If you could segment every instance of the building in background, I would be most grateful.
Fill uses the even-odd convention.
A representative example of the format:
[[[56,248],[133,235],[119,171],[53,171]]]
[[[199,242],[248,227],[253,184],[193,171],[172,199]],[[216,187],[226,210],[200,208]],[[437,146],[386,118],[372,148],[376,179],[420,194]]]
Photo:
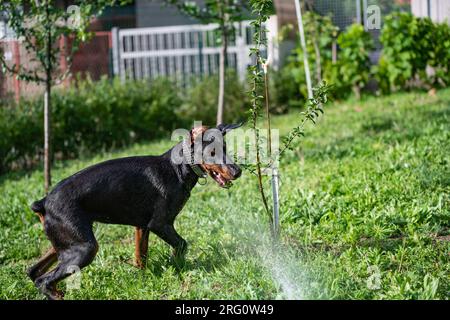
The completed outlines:
[[[411,0],[301,0],[303,11],[312,10],[321,15],[330,15],[335,26],[339,27],[340,31],[344,31],[349,26],[354,23],[360,23],[364,25],[367,18],[366,9],[373,4],[379,7],[381,15],[381,28],[383,24],[383,17],[394,11],[400,11],[411,12]],[[294,0],[274,0],[279,26],[280,27],[287,24],[291,24],[295,26],[294,30],[297,30],[297,21],[295,9],[295,4]],[[379,38],[381,33],[381,29],[366,30],[371,34],[374,41],[375,49],[371,54],[371,60],[373,64],[378,61],[382,47]],[[280,59],[282,60],[288,48],[292,48],[298,40],[296,34],[292,33],[289,40],[285,42],[281,47]]]
[[[13,38],[14,36],[13,32],[10,29],[7,24],[6,18],[5,16],[0,14],[0,39]]]
[[[158,76],[176,73],[185,73],[192,69],[201,74],[207,70],[216,70],[218,61],[215,47],[209,44],[214,30],[198,26],[199,22],[181,13],[175,7],[166,5],[164,0],[134,0],[128,6],[108,8],[92,21],[91,30],[95,32],[94,39],[83,45],[75,55],[71,73],[86,75],[95,80],[101,77],[118,75],[117,70],[125,70],[127,76],[131,74],[137,78],[146,77],[150,74]],[[400,10],[410,12],[420,17],[429,17],[437,22],[450,21],[450,0],[300,0],[307,10],[313,10],[322,15],[331,15],[334,24],[343,30],[353,23],[365,23],[365,8],[376,4],[380,9],[382,26],[384,17],[391,12]],[[18,42],[6,25],[5,16],[0,14],[0,50],[5,57],[13,63],[26,64],[28,60],[25,51],[17,46]],[[276,15],[275,28],[272,24],[272,35],[283,26],[287,24],[296,25],[295,0],[274,0]],[[26,84],[20,84],[11,77],[2,76],[0,70],[0,97],[8,92],[14,92],[16,97],[22,93],[34,94],[35,90],[29,90]],[[251,33],[249,28],[240,26],[240,44],[235,44],[236,49],[232,49],[230,59],[241,71],[246,69],[239,61],[244,56],[238,48],[250,44]],[[277,58],[280,64],[298,40],[293,32],[290,41],[279,45]],[[377,61],[381,46],[379,39],[381,30],[369,30],[375,41],[376,49],[371,56],[373,62]],[[173,57],[177,50],[186,50],[193,60],[183,58],[181,62]],[[114,60],[114,47],[130,59]],[[74,0],[57,0],[58,5],[66,7],[74,3]],[[114,39],[112,29],[124,31],[122,39]],[[205,0],[193,0],[200,5]],[[196,56],[200,56],[200,62],[195,62]],[[188,29],[196,29],[189,31],[183,30],[183,25]],[[159,31],[147,29],[157,27]],[[202,34],[203,39],[198,38]]]
[[[334,24],[343,30],[351,24],[357,22],[363,22],[364,17],[363,8],[373,5],[377,5],[380,9],[382,16],[386,15],[393,11],[405,11],[409,12],[411,9],[411,0],[301,0],[302,5],[308,10],[312,9],[322,15],[331,15]],[[292,24],[296,24],[296,17],[294,0],[274,0],[279,23],[283,25],[290,23]],[[440,0],[443,1],[450,2],[450,0]]]
[[[434,22],[445,22],[450,23],[450,0],[411,0],[411,4],[412,12],[415,16],[422,17],[427,17],[431,18]]]
[[[192,18],[178,12],[176,8],[172,6],[165,5],[163,0],[135,0],[136,23],[136,27],[140,28],[149,27],[156,27],[173,26],[195,24],[200,23]],[[189,2],[200,4],[204,1],[201,0],[195,0]]]
[[[136,10],[135,3],[133,0],[129,5],[106,8],[104,12],[99,16],[93,19],[90,29],[95,33],[94,37],[89,42],[82,44],[79,51],[75,54],[71,68],[72,74],[80,74],[83,76],[88,76],[94,80],[98,80],[103,76],[112,76],[111,54],[112,50],[111,28],[115,27],[126,28],[136,28]],[[19,40],[15,38],[14,34],[7,25],[7,13],[0,13],[0,53],[4,56],[6,60],[12,64],[25,65],[29,64],[32,59],[21,45]],[[5,74],[0,70],[0,98],[13,97],[18,100],[20,96],[32,96],[42,93],[43,87],[35,84],[23,82],[9,75]],[[57,0],[55,5],[66,8],[76,3],[72,0]]]

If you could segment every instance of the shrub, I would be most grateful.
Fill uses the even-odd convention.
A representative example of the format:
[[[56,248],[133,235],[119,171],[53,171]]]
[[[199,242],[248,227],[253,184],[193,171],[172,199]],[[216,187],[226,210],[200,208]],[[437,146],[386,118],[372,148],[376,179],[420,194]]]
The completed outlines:
[[[352,89],[357,98],[360,98],[361,91],[367,84],[369,80],[371,64],[370,59],[370,53],[374,47],[373,40],[370,34],[364,30],[363,26],[359,24],[353,24],[347,28],[345,32],[340,34],[338,38],[338,44],[340,48],[339,57],[337,63],[331,66],[327,71],[326,80],[335,85],[337,96],[345,97]]]
[[[428,54],[427,64],[434,69],[434,74],[429,77],[428,76],[429,82],[432,86],[440,86],[444,87],[450,85],[450,25],[445,22],[443,23],[433,24],[429,39],[428,48],[429,49],[426,53]]]
[[[385,18],[385,22],[380,39],[383,49],[378,66],[374,68],[381,89],[384,92],[396,91],[400,89],[426,85],[431,86],[439,85],[444,86],[449,83],[450,47],[450,27],[447,23],[437,24],[433,23],[429,18],[418,18],[408,13],[393,13]],[[427,66],[434,68],[434,75],[427,75]]]
[[[357,24],[352,25],[344,32],[339,35],[337,42],[340,48],[338,55],[338,59],[336,63],[332,63],[332,43],[338,28],[333,26],[329,17],[321,17],[319,21],[322,26],[317,30],[320,32],[315,40],[308,36],[307,48],[311,71],[311,76],[313,81],[313,85],[316,85],[320,73],[321,78],[334,85],[335,87],[332,94],[336,98],[345,98],[352,90],[359,97],[362,89],[367,85],[370,75],[370,52],[374,46],[373,41],[369,33],[365,31],[361,25]],[[278,74],[275,83],[279,82],[283,84],[276,87],[281,89],[284,84],[290,89],[285,91],[288,96],[277,100],[281,103],[287,103],[291,106],[302,105],[307,97],[307,91],[303,61],[303,52],[299,46],[293,50],[293,54],[288,58],[288,62]],[[305,15],[309,20],[314,21],[314,14]],[[321,62],[319,69],[316,61],[319,55]],[[291,89],[292,83],[296,83],[297,89]],[[309,24],[308,29],[311,33],[313,29]]]
[[[284,113],[291,107],[297,108],[301,108],[306,100],[305,94],[299,89],[305,82],[303,73],[303,81],[298,73],[302,70],[299,68],[291,68],[286,66],[277,70],[270,70],[269,75],[270,96],[271,108],[271,112],[279,114]]]
[[[98,82],[87,81],[79,82],[78,86],[67,90],[57,91],[52,95],[53,107],[52,119],[53,139],[53,151],[60,157],[76,157],[82,150],[95,151],[99,149],[124,146],[135,141],[146,139],[152,139],[181,125],[180,120],[176,114],[181,102],[177,89],[169,80],[161,78],[153,81],[150,86],[147,82],[129,82],[123,83],[118,79],[111,80],[103,79]],[[42,99],[23,101],[20,106],[8,106],[0,108],[0,132],[1,136],[0,145],[0,171],[6,171],[13,163],[21,166],[33,159],[42,152],[43,139],[42,138],[43,127]]]
[[[187,89],[185,100],[179,112],[179,117],[191,123],[195,120],[200,121],[207,125],[215,125],[217,112],[218,88],[218,75],[206,76],[202,79],[197,81],[193,86]],[[243,120],[246,116],[246,112],[248,108],[249,102],[245,86],[240,80],[234,71],[228,70],[226,74],[225,94],[224,115],[224,122],[234,122]]]
[[[104,79],[98,82],[87,81],[81,82],[79,86],[61,94],[55,95],[54,102],[53,118],[54,142],[55,147],[59,146],[67,153],[75,153],[83,143],[87,149],[95,150],[99,148],[109,148],[115,146],[122,146],[134,141],[159,137],[163,132],[171,130],[177,126],[179,121],[175,113],[181,102],[178,96],[176,87],[167,79],[161,78],[152,81],[151,85],[143,81],[133,81],[122,83],[118,78],[111,81]]]
[[[401,87],[404,87],[409,80],[416,74],[421,65],[424,65],[420,52],[414,47],[419,44],[415,43],[414,34],[417,33],[417,20],[411,14],[403,13],[396,13],[386,17],[380,38],[383,48],[378,67],[376,68],[377,76],[380,87],[384,92],[393,90],[394,91]]]
[[[35,104],[24,104],[20,105],[6,105],[0,106],[0,173],[6,171],[13,162],[17,166],[24,167],[30,164],[34,159],[38,157],[43,145],[43,115],[42,108],[36,108]]]
[[[330,16],[323,16],[307,11],[304,16],[304,22],[305,32],[308,36],[306,38],[306,50],[308,54],[308,60],[310,67],[313,86],[318,85],[326,74],[332,63],[332,44],[336,37],[339,29],[333,25],[332,20]],[[296,47],[292,50],[292,54],[287,59],[286,65],[279,71],[274,73],[274,78],[273,82],[275,91],[273,95],[278,108],[293,107],[302,107],[308,96],[304,67],[304,54],[299,42]]]
[[[314,82],[314,85],[318,85],[323,79],[325,70],[332,64],[332,45],[338,34],[339,28],[333,24],[331,16],[324,16],[308,11],[304,15],[304,25],[306,37],[306,49],[308,53],[308,59],[311,70],[311,76]],[[303,56],[301,47],[299,45],[298,50],[298,54],[299,62],[303,63]]]

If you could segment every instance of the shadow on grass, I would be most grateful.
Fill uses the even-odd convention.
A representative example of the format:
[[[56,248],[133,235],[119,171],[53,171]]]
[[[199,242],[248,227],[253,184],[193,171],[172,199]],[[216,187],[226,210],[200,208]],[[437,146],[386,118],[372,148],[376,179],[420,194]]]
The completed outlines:
[[[442,188],[442,189],[450,187],[450,177],[449,164],[442,163],[441,167],[431,166],[425,162],[423,162],[416,172],[417,176],[419,180],[421,189],[430,191]]]
[[[211,244],[207,250],[202,250],[202,254],[194,258],[189,257],[189,251],[186,257],[180,258],[173,257],[170,252],[166,250],[162,251],[158,250],[149,254],[146,266],[146,270],[151,271],[156,277],[161,277],[166,270],[171,267],[180,275],[188,271],[199,270],[209,273],[229,264],[230,258],[234,253],[224,251],[227,249],[219,247],[219,245]]]
[[[402,117],[398,115],[388,115],[372,118],[362,125],[360,129],[351,136],[336,139],[327,144],[319,145],[316,148],[305,150],[305,156],[314,159],[322,159],[327,158],[339,160],[349,157],[357,156],[359,154],[363,154],[367,155],[374,152],[368,145],[371,141],[375,142],[376,139],[381,139],[385,144],[403,143],[419,139],[424,133],[424,128],[423,123],[432,120],[437,128],[442,125],[448,125],[448,120],[450,116],[450,108],[445,110],[429,110],[429,105],[422,105],[417,108],[422,108],[419,113],[419,117],[409,118],[411,117]],[[297,156],[286,157],[287,163],[297,161]]]
[[[365,123],[361,126],[361,131],[364,133],[375,134],[390,130],[394,127],[394,119],[391,117],[374,117],[376,118],[372,118],[369,122]]]
[[[354,243],[350,244],[350,243],[333,244],[327,243],[314,243],[306,244],[302,243],[291,237],[287,240],[290,245],[295,248],[297,252],[304,256],[312,253],[327,252],[332,254],[333,256],[338,257],[344,253],[344,252],[353,248],[375,248],[379,249],[384,252],[393,252],[397,251],[400,247],[404,246],[404,236],[397,236],[390,238],[384,239],[366,238],[362,238]]]
[[[438,110],[434,110],[431,108],[438,106],[443,102],[439,101],[435,101],[435,102],[423,104],[415,106],[414,117],[413,117],[407,112],[388,114],[371,118],[361,126],[361,133],[365,134],[374,135],[393,130],[401,133],[400,137],[415,137],[421,133],[421,129],[425,121],[433,120],[437,125],[448,124],[448,118],[450,115],[450,108]],[[414,135],[404,133],[410,131],[414,124],[418,126],[414,127],[419,130],[414,130]]]
[[[12,171],[0,175],[0,186],[4,183],[9,180],[20,180],[27,176],[28,176],[37,170],[43,170],[42,166],[37,168],[31,169],[29,171],[23,170]]]
[[[340,160],[349,157],[354,156],[358,151],[355,147],[355,136],[346,136],[348,137],[338,138],[327,144],[320,144],[313,148],[302,149],[303,155],[305,158],[312,159],[333,159]],[[299,155],[294,153],[295,154],[286,154],[284,161],[288,163],[298,162]]]

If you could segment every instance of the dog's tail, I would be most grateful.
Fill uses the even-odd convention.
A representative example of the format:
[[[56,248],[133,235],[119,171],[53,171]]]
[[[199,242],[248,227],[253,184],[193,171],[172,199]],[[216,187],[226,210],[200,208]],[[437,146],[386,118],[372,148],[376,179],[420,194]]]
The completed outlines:
[[[42,223],[44,222],[45,211],[45,207],[46,197],[43,198],[43,199],[33,202],[31,206],[31,210],[36,213],[39,217]]]
[[[43,198],[43,199],[33,202],[33,204],[31,206],[31,210],[35,212],[35,213],[39,213],[43,215],[45,215],[45,205],[46,197]]]

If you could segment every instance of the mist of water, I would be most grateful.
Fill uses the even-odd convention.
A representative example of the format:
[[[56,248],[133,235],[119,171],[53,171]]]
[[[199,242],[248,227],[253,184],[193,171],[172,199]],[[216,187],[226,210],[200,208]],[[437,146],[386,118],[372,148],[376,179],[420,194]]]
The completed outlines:
[[[274,245],[270,236],[265,236],[255,240],[256,250],[261,264],[266,270],[280,291],[279,299],[298,300],[306,299],[307,294],[306,289],[306,281],[305,272],[302,268],[300,258],[296,256],[293,250],[284,244],[280,244]]]
[[[279,290],[277,299],[299,300],[308,299],[308,292],[309,282],[304,264],[296,249],[280,241],[276,244],[271,236],[267,225],[265,225],[256,217],[247,216],[247,219],[241,216],[237,219],[231,219],[229,227],[233,229],[232,233],[239,239],[242,246],[248,250],[255,252],[259,263],[265,270]]]

